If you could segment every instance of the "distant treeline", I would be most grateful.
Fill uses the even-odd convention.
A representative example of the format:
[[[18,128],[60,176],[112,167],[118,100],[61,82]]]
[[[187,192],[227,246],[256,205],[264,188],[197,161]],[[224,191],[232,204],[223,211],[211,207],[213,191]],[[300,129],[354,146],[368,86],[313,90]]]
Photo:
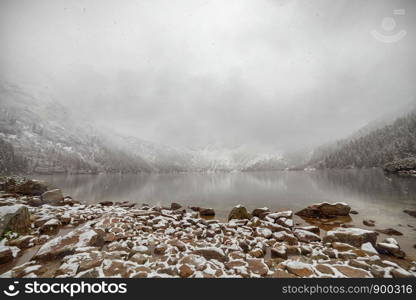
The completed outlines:
[[[390,125],[375,130],[364,136],[347,140],[343,140],[330,146],[322,147],[315,152],[308,165],[320,168],[358,168],[381,167],[390,162],[399,159],[410,157],[416,157],[416,112],[412,112],[406,116],[400,118]]]
[[[11,144],[1,139],[0,140],[0,174],[23,173],[27,171],[28,164],[26,160],[22,157],[16,154]]]

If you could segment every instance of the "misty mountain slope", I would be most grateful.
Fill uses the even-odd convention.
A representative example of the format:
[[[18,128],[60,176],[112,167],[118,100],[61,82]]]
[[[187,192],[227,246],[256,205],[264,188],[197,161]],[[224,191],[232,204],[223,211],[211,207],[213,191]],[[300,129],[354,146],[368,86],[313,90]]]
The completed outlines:
[[[0,133],[2,157],[16,157],[14,169],[2,165],[2,169],[16,172],[16,167],[21,171],[40,173],[67,173],[124,172],[128,173],[145,172],[176,172],[195,171],[199,172],[222,171],[258,171],[284,169],[286,165],[284,160],[280,154],[264,154],[253,151],[243,146],[232,148],[210,146],[200,149],[192,149],[172,147],[142,140],[135,137],[127,137],[108,130],[103,130],[96,127],[91,123],[80,119],[68,108],[52,100],[48,93],[40,89],[11,85],[3,82],[0,86]]]
[[[161,172],[177,172],[192,171],[196,172],[237,171],[251,171],[282,170],[288,165],[280,154],[262,154],[243,146],[233,147],[232,148],[215,145],[211,145],[200,149],[193,149],[174,147],[159,144],[146,141],[133,137],[119,137],[119,143],[125,145],[137,155],[143,158],[157,170]]]
[[[280,154],[270,154],[260,153],[244,145],[230,148],[225,148],[213,145],[201,149],[193,150],[193,156],[192,161],[195,168],[200,171],[210,171],[214,170],[225,171],[267,171],[276,169],[276,162],[278,162],[279,168],[277,168],[283,170],[286,166],[286,162]]]
[[[391,124],[385,126],[374,130],[360,136],[347,139],[339,142],[331,147],[327,147],[318,151],[308,164],[319,168],[347,168],[380,167],[387,163],[397,159],[416,156],[416,111],[412,111],[405,116],[399,118]]]
[[[41,97],[34,96],[36,92],[2,82],[0,86],[0,138],[14,147],[14,152],[24,158],[27,162],[27,172],[48,173],[70,172],[81,173],[93,173],[101,171],[114,172],[134,172],[151,171],[152,169],[144,160],[121,149],[114,145],[108,140],[104,139],[96,129],[88,123],[79,121],[63,106],[51,100],[47,96]]]
[[[405,105],[400,107],[393,111],[377,119],[370,122],[364,126],[347,137],[333,142],[327,143],[318,147],[311,151],[309,155],[306,155],[307,161],[302,165],[306,165],[315,164],[322,160],[326,157],[340,150],[349,143],[360,138],[365,136],[376,130],[380,129],[384,127],[392,124],[397,119],[406,115],[410,112],[416,112],[416,102],[412,101]]]

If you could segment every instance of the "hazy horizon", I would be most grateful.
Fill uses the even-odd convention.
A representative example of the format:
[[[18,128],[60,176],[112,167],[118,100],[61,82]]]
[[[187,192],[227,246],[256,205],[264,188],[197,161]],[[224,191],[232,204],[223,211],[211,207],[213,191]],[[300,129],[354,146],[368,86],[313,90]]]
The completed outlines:
[[[114,1],[5,1],[0,2],[0,68],[2,78],[16,84],[37,86],[50,92],[54,98],[102,127],[146,140],[174,146],[197,147],[212,144],[229,146],[242,144],[268,151],[286,151],[303,147],[313,147],[347,136],[364,125],[416,100],[415,17],[416,5],[415,1],[313,1],[210,1]],[[388,36],[405,29],[406,35],[395,43],[383,43],[371,34],[372,29]],[[384,17],[392,17],[398,25],[389,32],[380,25]],[[404,9],[405,14],[393,14],[395,9]]]

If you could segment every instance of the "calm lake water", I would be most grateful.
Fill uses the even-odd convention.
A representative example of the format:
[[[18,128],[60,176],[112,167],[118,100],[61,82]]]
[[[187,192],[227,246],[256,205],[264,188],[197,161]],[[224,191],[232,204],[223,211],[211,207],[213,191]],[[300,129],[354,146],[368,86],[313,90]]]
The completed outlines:
[[[91,204],[103,201],[126,201],[156,205],[169,205],[173,201],[188,206],[214,207],[218,219],[224,219],[234,205],[241,204],[250,209],[266,206],[273,210],[284,208],[298,210],[317,202],[347,202],[359,215],[352,215],[352,223],[363,228],[367,228],[362,224],[362,219],[372,219],[376,221],[376,228],[395,228],[405,235],[397,238],[404,249],[415,258],[416,250],[412,247],[416,242],[416,219],[404,213],[403,209],[416,209],[416,177],[387,176],[379,169],[369,169],[367,170],[330,170],[309,172],[297,171],[268,172],[204,173],[120,175],[111,174],[91,175],[54,175],[37,177],[63,190],[65,195],[69,195],[82,202]]]

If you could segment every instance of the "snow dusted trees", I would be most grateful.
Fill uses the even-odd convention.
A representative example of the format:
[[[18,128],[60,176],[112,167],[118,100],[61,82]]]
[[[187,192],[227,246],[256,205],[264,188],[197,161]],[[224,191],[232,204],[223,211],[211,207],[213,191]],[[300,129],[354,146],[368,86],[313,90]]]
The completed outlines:
[[[347,141],[340,141],[337,145],[330,148],[324,148],[311,160],[310,164],[322,168],[355,168],[380,167],[392,161],[409,157],[416,157],[416,112],[413,112],[408,115],[398,119],[392,124],[379,129],[375,130],[364,136]]]

